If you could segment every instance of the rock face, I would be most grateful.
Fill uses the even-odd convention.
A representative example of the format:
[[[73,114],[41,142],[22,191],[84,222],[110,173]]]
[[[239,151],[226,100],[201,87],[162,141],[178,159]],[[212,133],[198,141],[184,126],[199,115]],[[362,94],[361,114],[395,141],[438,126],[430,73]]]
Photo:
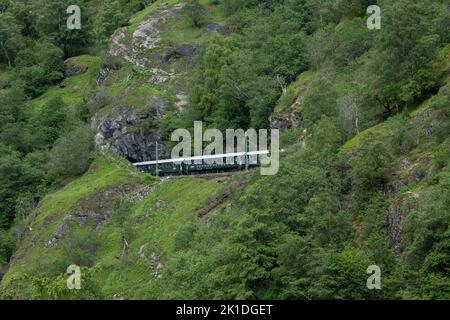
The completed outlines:
[[[403,222],[405,218],[405,204],[410,203],[415,204],[415,199],[419,195],[409,192],[402,192],[402,189],[409,184],[421,181],[426,176],[421,168],[430,168],[433,160],[429,157],[424,157],[416,163],[411,162],[409,159],[405,158],[401,160],[398,166],[398,172],[394,175],[392,180],[385,186],[385,192],[391,199],[391,203],[387,210],[385,231],[389,240],[389,245],[396,255],[400,256],[404,252],[403,233]]]
[[[119,29],[112,37],[107,55],[112,56],[121,56],[127,61],[142,67],[148,66],[151,61],[146,53],[146,51],[157,47],[161,40],[160,33],[160,27],[169,19],[175,19],[180,15],[179,11],[184,7],[185,3],[181,3],[167,8],[159,9],[145,18],[143,20],[132,34],[131,40],[128,38],[127,27]]]
[[[162,4],[160,8],[144,17],[131,35],[128,27],[117,30],[111,38],[108,50],[104,61],[114,61],[119,58],[124,64],[133,64],[133,70],[138,70],[139,75],[130,75],[129,79],[123,80],[128,86],[118,94],[118,99],[114,99],[111,103],[112,107],[108,114],[99,111],[92,119],[92,126],[97,132],[95,139],[96,146],[101,150],[109,150],[118,155],[122,155],[132,162],[150,161],[156,159],[156,144],[158,144],[159,156],[164,156],[164,147],[159,128],[166,113],[167,107],[173,108],[176,113],[180,113],[188,102],[185,86],[185,80],[180,80],[188,71],[197,51],[197,46],[190,44],[183,44],[165,48],[161,43],[161,29],[180,17],[184,3],[174,5]],[[161,94],[145,98],[145,111],[135,111],[137,106],[127,99],[123,102],[122,98],[131,95],[130,91],[142,85],[151,86]],[[97,79],[97,85],[102,86],[108,86],[108,80],[116,71],[104,63]],[[133,80],[128,81],[134,76]],[[139,110],[143,109],[142,105]]]
[[[294,129],[302,127],[303,121],[302,107],[304,98],[306,92],[310,82],[306,81],[296,88],[295,95],[295,99],[291,106],[285,106],[272,113],[272,114],[269,118],[270,128],[275,129],[283,130],[290,129]]]
[[[64,72],[66,77],[69,77],[79,75],[84,73],[87,71],[87,67],[86,65],[74,63],[71,59],[69,59],[64,62]]]
[[[183,44],[179,46],[174,48],[170,48],[165,51],[160,57],[154,55],[154,59],[159,60],[164,63],[169,63],[172,59],[183,58],[184,58],[187,63],[193,62],[192,61],[195,55],[197,48],[196,46],[188,44]]]
[[[216,31],[220,34],[224,36],[228,35],[228,31],[227,28],[226,28],[221,25],[217,23],[210,23],[204,27],[204,31],[207,32],[211,32]]]
[[[188,105],[188,96],[186,92],[182,91],[181,91],[176,94],[177,100],[177,101],[175,104],[176,109],[178,113],[181,113],[185,107],[186,106]]]
[[[403,205],[403,198],[401,198],[396,200],[389,206],[387,214],[386,223],[386,230],[387,236],[389,240],[389,245],[396,255],[400,255],[403,251],[403,222],[404,218]]]
[[[96,233],[101,232],[105,223],[114,213],[117,208],[114,205],[113,200],[117,197],[124,196],[133,203],[140,201],[153,191],[153,188],[143,185],[126,185],[118,188],[110,189],[105,190],[96,194],[90,198],[86,198],[80,203],[77,206],[73,213],[66,215],[63,219],[57,226],[49,238],[45,243],[45,247],[54,247],[69,234],[73,225],[78,225],[79,227],[83,227],[87,225],[91,225]]]
[[[302,115],[300,112],[296,111],[292,111],[291,113],[285,114],[275,112],[269,117],[270,128],[275,129],[284,130],[294,128],[298,128],[301,126],[302,120]]]
[[[147,264],[152,273],[155,278],[159,278],[160,276],[161,269],[163,268],[163,264],[160,257],[156,252],[152,252],[148,258],[146,251],[147,249],[147,245],[145,244],[140,247],[138,254]]]
[[[163,152],[163,145],[161,136],[155,131],[146,132],[142,129],[138,129],[145,120],[153,116],[146,112],[137,114],[129,107],[125,107],[114,117],[110,115],[98,123],[94,117],[92,125],[97,131],[95,139],[96,146],[100,147],[105,144],[110,148],[113,153],[124,156],[132,162],[137,162],[148,161],[156,159],[156,143],[158,143],[158,148],[161,155]]]

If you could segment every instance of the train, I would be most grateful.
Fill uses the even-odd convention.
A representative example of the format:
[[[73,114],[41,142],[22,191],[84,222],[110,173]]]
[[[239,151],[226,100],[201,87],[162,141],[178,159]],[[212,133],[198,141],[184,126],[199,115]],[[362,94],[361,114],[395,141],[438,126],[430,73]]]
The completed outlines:
[[[269,153],[268,149],[263,151],[256,151],[232,153],[215,155],[210,155],[170,159],[166,159],[143,162],[135,163],[133,164],[139,171],[157,176],[178,175],[185,175],[227,171],[236,170],[243,170],[259,166],[261,163],[261,156],[267,156]]]

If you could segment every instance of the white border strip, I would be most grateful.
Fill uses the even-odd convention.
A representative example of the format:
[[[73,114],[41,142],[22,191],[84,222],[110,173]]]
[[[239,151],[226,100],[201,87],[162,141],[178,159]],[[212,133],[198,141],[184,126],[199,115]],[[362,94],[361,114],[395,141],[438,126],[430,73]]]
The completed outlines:
[[[249,156],[260,155],[268,155],[269,151],[267,150],[263,150],[265,151],[256,151],[246,152],[234,153],[215,155],[199,156],[186,158],[166,159],[167,160],[152,161],[136,163],[133,163],[134,166],[141,166],[161,164],[172,163],[178,163],[192,161],[209,159],[226,158],[235,157],[239,157],[247,155]]]

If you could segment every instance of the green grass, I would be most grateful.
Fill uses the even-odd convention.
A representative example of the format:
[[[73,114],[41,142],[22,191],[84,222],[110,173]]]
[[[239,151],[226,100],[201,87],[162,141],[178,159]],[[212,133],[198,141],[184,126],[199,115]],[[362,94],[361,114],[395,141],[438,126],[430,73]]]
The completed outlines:
[[[106,92],[109,99],[109,104],[100,110],[99,115],[100,117],[114,113],[114,108],[116,107],[131,106],[136,111],[140,111],[148,109],[151,103],[152,97],[161,97],[166,96],[167,84],[163,83],[158,86],[148,81],[148,75],[141,75],[135,72],[136,70],[130,63],[126,63],[121,70],[115,72],[110,75],[105,83],[106,87]]]
[[[215,181],[192,177],[179,178],[160,184],[155,191],[137,207],[134,214],[134,218],[150,217],[137,229],[137,238],[134,242],[138,244],[150,243],[157,243],[161,250],[166,254],[170,254],[173,243],[174,235],[184,224],[197,218],[196,213],[205,206],[210,198],[218,195],[223,188],[222,184]],[[158,208],[157,202],[161,200],[163,204]]]
[[[370,135],[377,135],[381,137],[387,137],[391,135],[391,133],[389,129],[384,123],[381,123],[368,129],[362,132],[355,136],[344,144],[341,148],[341,152],[347,152],[355,149],[359,147],[364,138]]]
[[[130,19],[130,25],[128,29],[129,34],[132,34],[137,28],[144,18],[148,15],[154,12],[161,7],[167,5],[167,7],[174,5],[182,1],[178,0],[160,0],[153,3],[149,6],[143,10],[139,12]]]
[[[197,212],[208,205],[209,201],[223,192],[224,184],[212,179],[204,179],[197,177],[186,177],[160,181],[146,174],[139,173],[122,162],[112,161],[99,156],[92,165],[89,172],[61,189],[45,197],[36,211],[37,215],[31,225],[31,229],[17,252],[19,258],[5,276],[3,283],[4,291],[21,298],[21,289],[29,296],[32,287],[29,280],[31,274],[41,277],[45,275],[55,280],[60,274],[55,274],[55,270],[49,271],[45,266],[59,266],[66,260],[60,247],[45,247],[45,241],[49,239],[56,228],[66,216],[85,206],[103,209],[112,208],[116,210],[115,204],[95,203],[95,194],[123,185],[144,184],[154,188],[153,192],[134,204],[126,214],[123,222],[119,223],[114,213],[109,217],[100,233],[94,233],[93,226],[88,225],[81,227],[76,223],[70,224],[70,234],[83,234],[87,231],[95,234],[100,243],[94,265],[101,270],[96,279],[100,284],[105,296],[110,298],[117,293],[125,294],[129,297],[133,296],[136,289],[155,279],[146,261],[138,254],[141,246],[146,245],[146,256],[150,257],[153,252],[157,253],[162,262],[170,258],[173,253],[174,235],[188,222],[198,220]],[[129,245],[128,258],[121,258],[124,246],[122,231],[125,224],[131,231],[127,237]],[[37,239],[35,246],[28,245],[32,239]],[[123,198],[127,195],[118,194],[116,198]]]
[[[199,42],[198,39],[202,34],[203,32],[202,28],[193,27],[186,17],[183,16],[182,18],[176,21],[170,21],[166,23],[166,25],[161,28],[161,39],[162,39],[160,44],[164,47],[169,46],[177,46],[182,44]]]
[[[430,107],[430,103],[431,99],[428,99],[424,101],[419,105],[415,108],[411,110],[410,111],[409,113],[411,117],[414,117],[418,115],[422,112]]]
[[[103,157],[98,157],[91,166],[89,172],[65,186],[61,189],[45,197],[36,211],[37,215],[32,224],[32,232],[27,235],[28,238],[39,236],[36,246],[29,257],[34,257],[39,258],[44,252],[49,250],[44,247],[44,241],[48,239],[55,228],[59,224],[63,218],[73,210],[80,201],[102,190],[109,189],[124,184],[128,184],[148,182],[150,177],[146,175],[138,173],[125,167],[123,163],[109,160]],[[40,234],[37,233],[46,221],[51,221],[51,223],[45,226],[44,231]]]
[[[299,89],[313,79],[315,72],[308,70],[299,75],[296,81],[290,84],[287,89],[286,93],[281,96],[275,108],[275,112],[279,112],[292,106],[296,99],[297,98]]]
[[[161,37],[162,39],[161,44],[164,46],[176,46],[188,43],[199,45],[210,38],[211,34],[204,32],[203,27],[210,23],[217,23],[222,24],[225,22],[226,18],[221,5],[213,4],[211,0],[203,0],[199,2],[205,7],[205,15],[203,25],[199,27],[194,27],[185,15],[181,15],[180,19],[173,21],[168,21],[161,30]]]
[[[133,231],[131,236],[128,240],[129,244],[129,251],[128,264],[124,265],[117,257],[121,255],[123,248],[123,243],[119,235],[120,229],[112,220],[102,233],[103,243],[107,244],[103,249],[98,264],[106,269],[101,279],[105,296],[110,297],[118,292],[129,298],[135,297],[136,291],[156,279],[146,261],[138,254],[141,247],[145,246],[145,254],[148,259],[155,252],[163,263],[173,255],[173,246],[174,236],[186,223],[197,220],[197,211],[208,203],[208,199],[219,194],[223,188],[221,184],[213,180],[190,177],[184,177],[163,182],[157,185],[153,193],[134,207],[127,220]]]
[[[448,83],[450,76],[450,44],[449,44],[440,51],[440,55],[443,61],[442,72],[444,74],[444,78],[442,82],[442,85],[444,85]]]
[[[25,277],[30,273],[40,272],[46,275],[47,269],[41,265],[57,265],[62,258],[61,253],[59,248],[49,248],[45,247],[45,243],[65,216],[71,213],[86,199],[103,190],[110,189],[121,185],[128,184],[143,183],[150,184],[154,183],[154,179],[147,175],[141,174],[129,168],[125,163],[119,160],[109,160],[100,156],[95,159],[88,172],[84,175],[70,183],[63,188],[45,197],[41,202],[39,206],[34,213],[37,216],[32,220],[24,239],[16,252],[17,261],[15,263],[5,276],[3,280],[2,285],[7,288],[14,285],[14,279]],[[80,228],[75,224],[71,226],[71,232],[77,232]],[[31,241],[36,244],[30,245]]]
[[[56,97],[61,97],[64,103],[69,106],[72,107],[78,103],[82,102],[86,95],[90,90],[91,88],[95,88],[95,82],[100,66],[101,59],[98,57],[84,55],[82,56],[71,58],[72,62],[80,64],[87,67],[87,71],[85,73],[64,79],[64,87],[55,86],[50,88],[41,96],[33,100],[33,104],[39,109],[50,100]]]
[[[40,211],[44,212],[61,211],[65,211],[73,206],[78,201],[84,197],[100,190],[127,182],[136,182],[144,178],[137,173],[125,167],[119,162],[112,162],[103,157],[98,157],[93,163],[87,173],[58,191],[44,198],[40,207]]]
[[[5,66],[0,64],[0,90],[4,88],[9,84],[9,79],[10,81],[9,73]]]

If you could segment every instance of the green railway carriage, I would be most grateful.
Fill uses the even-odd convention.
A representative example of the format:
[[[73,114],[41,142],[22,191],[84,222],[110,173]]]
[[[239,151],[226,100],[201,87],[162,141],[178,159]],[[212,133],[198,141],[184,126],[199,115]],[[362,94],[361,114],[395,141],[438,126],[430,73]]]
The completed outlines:
[[[140,171],[160,176],[171,175],[184,175],[205,173],[212,172],[218,172],[234,170],[241,170],[259,166],[260,162],[260,155],[268,155],[268,151],[256,151],[252,152],[248,152],[228,154],[204,156],[185,158],[160,160],[138,163],[133,164]]]

